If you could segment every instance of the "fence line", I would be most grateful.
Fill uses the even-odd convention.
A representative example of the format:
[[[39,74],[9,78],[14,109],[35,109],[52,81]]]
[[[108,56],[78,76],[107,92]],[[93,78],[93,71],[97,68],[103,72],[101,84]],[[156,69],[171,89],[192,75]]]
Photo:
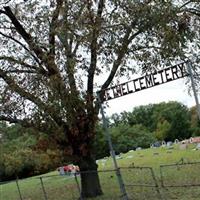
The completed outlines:
[[[124,167],[119,169],[124,170],[133,170],[131,171],[135,170],[144,171],[142,172],[146,171],[146,175],[148,176],[148,174],[151,180],[147,183],[136,183],[126,184],[125,182],[125,186],[128,187],[136,187],[151,188],[155,188],[156,194],[157,199],[161,200],[163,199],[161,194],[158,182],[157,182],[155,174],[153,169],[151,168],[153,167]]]
[[[184,162],[182,159],[180,164],[178,161],[178,163],[172,164],[160,165],[160,169],[161,185],[163,187],[189,187],[200,186],[200,166],[200,162]],[[182,170],[185,170],[185,174],[186,174],[187,181],[193,178],[193,179],[197,180],[197,183],[193,183],[194,181],[195,180],[191,180],[190,183],[180,183],[174,184],[166,183],[169,176],[170,170],[172,170],[174,175]],[[191,167],[197,167],[196,173],[191,174],[190,171]],[[165,176],[164,177],[164,173],[165,171],[167,175]],[[176,173],[173,172],[177,171],[176,172]],[[181,179],[182,177],[182,176],[180,177]],[[180,180],[182,181],[184,179]],[[198,177],[199,179],[197,179]],[[169,183],[169,180],[168,181]]]
[[[162,192],[166,192],[166,196],[170,193],[172,188],[195,187],[199,188],[200,184],[200,162],[185,163],[183,162],[181,163],[162,165],[160,167],[160,179],[156,176],[154,170],[150,167],[125,167],[119,168],[124,180],[124,184],[130,199],[136,199],[140,200],[148,198],[158,200],[166,199]],[[89,171],[87,172],[73,173],[72,172],[70,176],[66,175],[62,175],[43,176],[32,178],[31,181],[35,183],[31,187],[35,190],[31,192],[35,193],[39,193],[39,200],[59,200],[68,199],[73,200],[78,199],[83,200],[81,194],[80,173],[96,173],[96,171]],[[117,199],[121,199],[121,195],[118,189],[117,184],[117,178],[114,170],[100,170],[98,172],[104,195],[97,198],[103,200]],[[14,181],[10,181],[11,183],[16,184],[16,189],[15,198],[6,198],[10,200],[15,200],[17,195],[20,200],[24,200],[30,198],[31,194],[27,194],[26,188],[25,186],[30,183],[30,179],[17,179]],[[192,175],[189,173],[184,173],[182,172],[187,172],[192,168],[197,169],[192,171],[197,173]],[[0,182],[4,189],[9,181],[5,182]],[[180,176],[184,174],[184,179]],[[180,179],[183,182],[179,182]],[[113,198],[113,194],[115,195]],[[59,199],[57,198],[59,195]]]

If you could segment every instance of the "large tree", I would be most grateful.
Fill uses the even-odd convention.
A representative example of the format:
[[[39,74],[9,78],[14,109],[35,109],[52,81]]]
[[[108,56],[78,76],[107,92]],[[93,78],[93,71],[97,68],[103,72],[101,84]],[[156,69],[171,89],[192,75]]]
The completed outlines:
[[[144,71],[152,69],[152,65],[163,65],[162,59],[172,60],[176,55],[183,56],[186,42],[188,38],[194,36],[191,32],[196,30],[191,27],[191,13],[198,16],[198,12],[195,1],[178,1],[169,0],[165,1],[153,0],[134,1],[130,0],[40,0],[16,1],[8,0],[0,4],[0,42],[1,46],[0,55],[0,119],[28,127],[33,127],[40,131],[45,131],[49,133],[49,137],[53,137],[61,147],[65,149],[66,156],[70,156],[72,161],[80,166],[81,171],[93,170],[97,172],[97,167],[92,146],[95,136],[95,127],[98,117],[99,108],[94,95],[97,89],[104,89],[114,82],[114,78],[131,73],[136,69],[134,63],[139,63]],[[82,196],[96,196],[102,193],[97,173],[85,174],[81,174]]]

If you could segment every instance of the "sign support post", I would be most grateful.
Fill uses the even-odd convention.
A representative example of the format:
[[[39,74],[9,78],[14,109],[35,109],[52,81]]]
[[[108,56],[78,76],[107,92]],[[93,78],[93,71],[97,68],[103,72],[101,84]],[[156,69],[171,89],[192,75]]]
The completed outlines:
[[[192,66],[191,62],[188,62],[187,66],[188,64],[188,70],[191,81],[192,88],[196,104],[197,108],[197,112],[199,120],[200,120],[200,106],[197,93],[196,90],[194,78],[192,70]]]
[[[120,190],[123,196],[122,199],[124,200],[128,200],[128,197],[123,180],[122,175],[121,177],[121,173],[116,160],[116,157],[112,142],[108,127],[108,123],[104,113],[104,111],[100,98],[99,93],[97,93],[97,100],[100,107],[100,111],[102,116],[103,124],[103,126],[105,133],[106,138],[109,146],[110,154],[113,160],[114,168],[115,166],[116,173],[118,180],[120,188]]]

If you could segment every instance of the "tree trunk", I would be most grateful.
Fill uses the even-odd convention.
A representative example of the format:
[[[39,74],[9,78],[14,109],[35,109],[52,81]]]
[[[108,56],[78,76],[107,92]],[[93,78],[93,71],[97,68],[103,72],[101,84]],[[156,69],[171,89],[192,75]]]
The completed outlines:
[[[98,166],[96,163],[94,159],[90,158],[85,158],[87,159],[83,159],[81,163],[79,165],[80,169],[81,183],[81,192],[82,198],[93,197],[95,197],[103,194],[101,188],[98,174],[97,170]]]

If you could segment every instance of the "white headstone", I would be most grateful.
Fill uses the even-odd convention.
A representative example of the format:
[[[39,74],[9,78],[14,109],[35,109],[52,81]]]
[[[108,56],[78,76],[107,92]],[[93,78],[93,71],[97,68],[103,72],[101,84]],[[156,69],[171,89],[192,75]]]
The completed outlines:
[[[61,175],[65,175],[64,167],[59,167],[60,176]]]
[[[173,142],[169,141],[167,143],[167,147],[169,147],[173,145]]]
[[[116,159],[122,159],[122,158],[119,154],[118,156],[117,154]]]
[[[177,144],[179,143],[179,140],[177,139],[175,139],[174,143]]]
[[[164,141],[162,141],[162,147],[165,147],[166,146],[166,142]]]
[[[126,157],[127,159],[134,158],[132,157],[134,156],[130,155]]]
[[[141,150],[142,148],[141,147],[137,147],[136,150]]]
[[[200,150],[200,143],[198,143],[196,147],[197,150]]]

